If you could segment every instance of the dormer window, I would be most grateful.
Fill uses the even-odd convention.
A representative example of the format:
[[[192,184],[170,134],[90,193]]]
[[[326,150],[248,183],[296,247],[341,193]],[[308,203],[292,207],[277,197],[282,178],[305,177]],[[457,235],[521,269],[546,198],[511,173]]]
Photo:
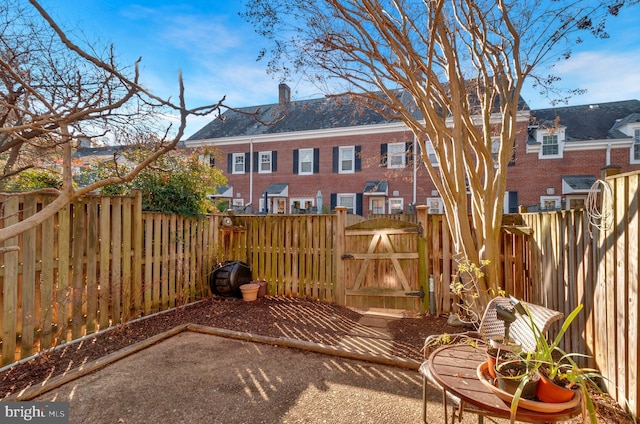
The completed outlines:
[[[550,128],[552,129],[541,128],[536,131],[536,140],[539,144],[535,147],[539,147],[538,154],[539,159],[552,159],[563,158],[563,153],[565,137],[565,128],[563,127]]]
[[[542,141],[542,156],[558,156],[559,152],[558,136],[556,134],[552,135],[547,135],[543,136]]]

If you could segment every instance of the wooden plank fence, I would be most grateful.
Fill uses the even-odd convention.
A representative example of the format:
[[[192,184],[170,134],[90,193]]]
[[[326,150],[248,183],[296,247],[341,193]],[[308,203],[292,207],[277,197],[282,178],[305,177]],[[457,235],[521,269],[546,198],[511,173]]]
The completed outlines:
[[[215,256],[213,249],[217,242],[216,218],[187,219],[165,214],[142,212],[140,195],[129,197],[103,197],[89,196],[68,205],[41,225],[5,242],[4,248],[19,247],[0,255],[0,326],[2,330],[2,364],[6,365],[35,353],[108,327],[118,325],[139,317],[200,299],[206,293],[205,284]],[[46,195],[12,196],[2,204],[1,226],[10,225],[28,217],[52,200]]]
[[[234,226],[222,229],[223,239],[218,251],[219,261],[236,260],[246,262],[251,266],[253,278],[267,281],[268,292],[273,295],[299,296],[327,301],[334,301],[335,261],[334,253],[335,225],[336,216],[327,214],[315,215],[240,215],[232,217]]]
[[[603,177],[607,185],[601,185],[600,191],[611,188],[611,200],[598,206],[597,213],[610,215],[612,225],[602,229],[598,225],[601,221],[585,210],[527,214],[522,216],[534,232],[528,243],[527,264],[531,267],[532,287],[532,301],[560,311],[567,315],[581,303],[585,307],[565,336],[563,350],[590,355],[585,361],[587,365],[598,368],[604,376],[608,391],[617,402],[637,417],[640,413],[638,377],[640,362],[638,354],[640,315],[638,260],[640,259],[638,236],[639,219],[638,212],[639,207],[638,190],[640,172]]]

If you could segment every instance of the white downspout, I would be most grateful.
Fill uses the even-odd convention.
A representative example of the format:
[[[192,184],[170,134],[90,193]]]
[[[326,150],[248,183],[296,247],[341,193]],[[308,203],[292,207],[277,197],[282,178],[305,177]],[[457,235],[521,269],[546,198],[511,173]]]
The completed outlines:
[[[250,177],[249,198],[249,203],[251,206],[252,211],[254,207],[253,202],[253,156],[254,158],[253,151],[253,143],[252,138],[249,139],[250,147]]]

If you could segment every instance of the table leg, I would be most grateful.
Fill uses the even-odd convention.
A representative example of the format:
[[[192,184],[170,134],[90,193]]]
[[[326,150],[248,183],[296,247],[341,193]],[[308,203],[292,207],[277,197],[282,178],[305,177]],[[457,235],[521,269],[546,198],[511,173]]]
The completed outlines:
[[[445,389],[443,387],[442,393],[443,399],[444,419],[444,424],[448,424],[448,408],[447,393]]]
[[[427,378],[424,374],[423,377],[423,408],[422,412],[423,424],[427,424],[427,411],[428,385]]]

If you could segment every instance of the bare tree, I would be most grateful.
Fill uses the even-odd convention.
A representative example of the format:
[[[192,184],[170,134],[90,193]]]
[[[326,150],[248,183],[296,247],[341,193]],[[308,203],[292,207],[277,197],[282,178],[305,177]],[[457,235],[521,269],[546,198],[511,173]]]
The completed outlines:
[[[36,0],[29,0],[30,6],[21,1],[4,0],[0,7],[0,162],[2,167],[0,182],[31,168],[46,168],[61,174],[62,186],[56,199],[40,211],[17,224],[0,229],[0,242],[15,236],[40,223],[76,198],[105,185],[130,181],[142,170],[162,155],[174,149],[183,135],[188,116],[218,113],[224,107],[223,98],[215,104],[188,109],[185,104],[183,82],[180,74],[177,79],[179,91],[176,101],[160,98],[139,83],[138,61],[130,68],[119,67],[112,46],[99,53],[90,44],[83,47],[71,40]],[[72,177],[72,156],[74,148],[83,140],[109,139],[120,144],[143,145],[150,153],[125,171],[115,163],[113,175],[85,187],[74,188]],[[178,115],[179,123],[175,129],[158,117],[162,114]],[[13,195],[5,192],[1,198]]]
[[[420,148],[422,161],[442,197],[449,227],[456,250],[464,259],[478,265],[487,263],[485,275],[479,283],[480,307],[499,289],[500,246],[499,241],[508,163],[512,160],[516,135],[527,128],[527,114],[522,114],[521,90],[526,79],[533,81],[540,91],[553,90],[554,77],[543,73],[554,60],[569,57],[573,44],[581,41],[580,32],[606,38],[604,27],[606,17],[619,13],[624,1],[470,0],[250,0],[244,15],[271,44],[262,54],[268,58],[270,71],[282,74],[283,80],[299,72],[340,92],[331,95],[350,95],[364,105],[403,122],[411,129]],[[434,167],[428,157],[430,143],[440,167]]]

